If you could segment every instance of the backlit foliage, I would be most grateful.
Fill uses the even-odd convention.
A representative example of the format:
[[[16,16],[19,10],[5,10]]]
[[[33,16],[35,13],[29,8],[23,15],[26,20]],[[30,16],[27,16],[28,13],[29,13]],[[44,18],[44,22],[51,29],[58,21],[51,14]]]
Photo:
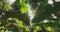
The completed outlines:
[[[60,1],[58,0],[58,1],[57,0],[50,0],[50,1],[52,1],[52,3],[49,2],[49,0],[16,0],[16,1],[14,0],[15,2],[14,3],[12,2],[12,4],[11,3],[7,2],[7,0],[0,0],[0,32],[60,32]],[[29,12],[28,11],[30,11],[28,5],[30,5],[31,8],[30,8],[32,11],[35,10],[36,12],[34,18],[32,20],[30,20],[30,16],[28,15]],[[30,21],[33,23],[31,24]],[[33,25],[31,26],[31,25]]]

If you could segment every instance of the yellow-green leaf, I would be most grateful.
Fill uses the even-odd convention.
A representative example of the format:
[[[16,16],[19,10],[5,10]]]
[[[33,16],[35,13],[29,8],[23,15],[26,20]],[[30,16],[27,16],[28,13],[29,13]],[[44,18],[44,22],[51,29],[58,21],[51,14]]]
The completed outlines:
[[[24,0],[20,0],[21,9],[20,10],[22,13],[23,14],[28,12],[28,8],[26,2],[25,4]]]

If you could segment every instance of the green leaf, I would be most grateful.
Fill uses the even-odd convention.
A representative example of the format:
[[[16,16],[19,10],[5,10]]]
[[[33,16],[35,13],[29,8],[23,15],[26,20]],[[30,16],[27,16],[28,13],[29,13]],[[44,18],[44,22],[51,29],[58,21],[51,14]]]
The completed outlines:
[[[17,8],[21,13],[22,14],[24,14],[28,12],[27,2],[26,4],[24,0],[16,0]]]
[[[4,6],[3,2],[0,2],[0,14],[1,14],[4,8]]]
[[[21,9],[20,10],[22,13],[23,14],[28,12],[28,8],[26,2],[25,4],[24,0],[20,0]]]
[[[9,10],[13,8],[9,5],[8,4],[5,0],[4,5],[4,10],[9,11],[11,11]]]
[[[1,9],[3,4],[2,3],[1,1],[0,3],[0,9]]]
[[[1,25],[1,20],[0,23]]]
[[[11,7],[7,4],[5,4],[5,7],[4,7],[6,11],[10,11]]]
[[[13,18],[14,21],[16,21],[18,26],[23,27],[23,21],[20,20],[16,18]]]

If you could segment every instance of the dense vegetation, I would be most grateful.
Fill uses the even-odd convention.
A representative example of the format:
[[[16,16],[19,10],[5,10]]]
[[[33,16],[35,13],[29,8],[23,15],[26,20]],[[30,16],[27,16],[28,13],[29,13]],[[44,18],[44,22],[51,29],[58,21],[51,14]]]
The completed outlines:
[[[0,32],[60,32],[60,1],[56,2],[58,1],[52,0],[53,2],[54,3],[49,4],[48,0],[17,0],[14,2],[15,3],[9,4],[7,0],[0,0]],[[28,5],[32,6],[31,7],[32,12],[33,10],[37,11],[35,13],[35,15],[32,20],[31,20],[29,14],[28,16],[29,11],[28,13],[29,9]],[[31,23],[29,22],[31,21]]]

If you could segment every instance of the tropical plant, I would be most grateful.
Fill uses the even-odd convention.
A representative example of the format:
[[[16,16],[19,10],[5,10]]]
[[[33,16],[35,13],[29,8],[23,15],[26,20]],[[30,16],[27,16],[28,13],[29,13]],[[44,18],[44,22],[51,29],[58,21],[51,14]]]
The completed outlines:
[[[0,0],[0,32],[60,32],[60,1],[58,0],[12,0],[14,1],[10,0]],[[10,2],[11,2],[11,3],[10,4]]]

